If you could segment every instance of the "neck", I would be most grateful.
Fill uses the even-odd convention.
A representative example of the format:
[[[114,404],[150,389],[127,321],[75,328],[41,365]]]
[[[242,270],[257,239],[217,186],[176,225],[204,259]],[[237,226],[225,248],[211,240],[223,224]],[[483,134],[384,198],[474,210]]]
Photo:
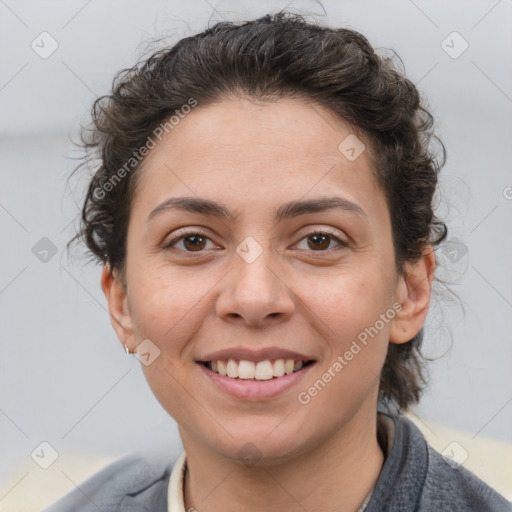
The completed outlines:
[[[332,510],[343,512],[356,512],[375,485],[384,461],[384,456],[377,440],[377,419],[376,410],[371,414],[359,411],[363,417],[356,417],[321,445],[290,461],[278,465],[245,467],[238,461],[222,457],[208,449],[202,449],[186,435],[182,437],[187,457],[187,469],[184,492],[185,510],[196,510],[202,512],[218,512],[226,510],[226,504],[233,510],[268,512],[278,510],[284,512],[302,510],[313,512]]]

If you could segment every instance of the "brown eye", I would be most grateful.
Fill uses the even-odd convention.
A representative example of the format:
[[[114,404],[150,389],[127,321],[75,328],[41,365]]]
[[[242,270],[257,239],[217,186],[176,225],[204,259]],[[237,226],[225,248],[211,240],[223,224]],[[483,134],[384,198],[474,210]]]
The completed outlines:
[[[339,245],[336,247],[330,249],[334,250],[346,247],[348,246],[348,244],[333,234],[321,232],[315,232],[303,238],[302,240],[308,240],[307,244],[307,248],[317,252],[327,252],[332,241],[334,241]]]
[[[195,232],[182,233],[165,244],[164,249],[169,250],[177,250],[185,253],[202,252],[206,247],[208,241],[212,240],[201,232]],[[336,250],[346,248],[348,244],[333,234],[322,232],[315,232],[305,237],[301,240],[308,240],[306,250],[311,250],[317,252],[327,252],[330,250]],[[333,248],[328,248],[334,240],[338,244]]]
[[[309,241],[313,241],[313,244],[309,243],[309,246],[313,249],[326,249],[329,247],[331,238],[329,235],[321,234],[315,234],[308,237]]]
[[[190,236],[183,237],[184,245],[187,249],[189,249],[193,251],[200,250],[204,248],[206,238],[201,235],[188,235]]]
[[[174,250],[178,250],[182,252],[202,252],[203,249],[205,249],[206,244],[210,239],[202,233],[198,232],[189,232],[187,233],[182,233],[178,236],[172,239],[166,244],[165,243],[164,249]]]

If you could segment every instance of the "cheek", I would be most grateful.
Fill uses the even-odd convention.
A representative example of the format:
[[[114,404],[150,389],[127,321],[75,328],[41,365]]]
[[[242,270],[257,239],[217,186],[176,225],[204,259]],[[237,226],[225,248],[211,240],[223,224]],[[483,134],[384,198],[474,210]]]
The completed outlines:
[[[181,372],[179,366],[173,367],[167,355],[163,353],[151,365],[147,366],[142,365],[142,369],[146,380],[154,396],[165,411],[181,425],[193,426],[198,423],[198,419],[204,412],[200,401],[196,399],[196,394],[187,390],[192,389],[190,383],[187,379],[186,373]]]
[[[328,290],[318,288],[312,294],[309,288],[308,303],[312,305],[318,313],[319,318],[323,321],[325,333],[331,333],[327,338],[346,342],[357,337],[360,333],[372,327],[379,320],[380,316],[391,309],[393,297],[390,280],[379,277],[378,271],[371,273],[367,271],[362,273],[347,270],[346,274],[342,272],[339,277],[329,280]],[[388,321],[384,326],[379,321],[377,328],[386,334],[390,326]]]
[[[330,292],[316,296],[316,310],[322,313],[322,322],[317,323],[317,329],[322,331],[326,342],[327,356],[315,381],[308,384],[315,386],[307,396],[315,396],[316,391],[323,396],[315,402],[321,403],[328,408],[328,403],[344,403],[348,408],[355,407],[370,393],[378,388],[380,371],[384,363],[389,342],[389,333],[394,312],[392,308],[392,281],[383,278],[376,265],[374,271],[356,272],[349,272],[330,282]]]
[[[137,344],[148,338],[156,347],[158,355],[150,365],[141,364],[145,378],[155,397],[166,411],[179,422],[186,424],[191,422],[197,413],[191,405],[190,394],[185,390],[190,389],[190,369],[194,363],[187,359],[188,341],[194,338],[200,329],[206,313],[202,307],[205,302],[201,301],[208,289],[203,281],[202,285],[198,278],[171,275],[168,268],[156,268],[141,272],[132,272],[130,284],[130,301],[134,332]]]
[[[201,302],[208,290],[207,283],[196,276],[192,277],[185,272],[181,272],[179,276],[174,271],[170,276],[168,269],[157,267],[147,272],[133,272],[130,290],[130,302],[132,306],[132,317],[136,334],[139,339],[149,338],[165,352],[181,350],[180,341],[188,339],[201,325]]]
[[[387,353],[389,332],[392,316],[385,317],[386,312],[393,311],[386,288],[378,290],[356,281],[340,280],[338,284],[337,293],[327,295],[321,309],[323,313],[323,322],[317,324],[317,330],[321,330],[326,340],[326,356],[318,370],[304,384],[297,399],[309,413],[320,418],[326,427],[339,424],[340,418],[352,417],[359,409],[362,403],[375,398],[378,392],[381,371]],[[382,314],[386,320],[380,320]]]

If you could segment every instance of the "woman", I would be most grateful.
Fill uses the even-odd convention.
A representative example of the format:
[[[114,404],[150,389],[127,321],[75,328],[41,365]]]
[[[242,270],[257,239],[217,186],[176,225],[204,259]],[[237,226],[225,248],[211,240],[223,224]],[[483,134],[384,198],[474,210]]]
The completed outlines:
[[[127,352],[137,354],[152,392],[178,425],[185,453],[163,465],[129,456],[104,469],[48,510],[267,511],[494,511],[511,510],[510,503],[470,472],[447,461],[427,444],[417,428],[402,413],[420,398],[423,383],[420,347],[437,263],[433,250],[447,237],[446,225],[433,214],[432,199],[445,154],[439,164],[431,148],[433,120],[412,83],[395,69],[392,61],[378,56],[364,37],[355,31],[316,26],[295,15],[283,13],[239,24],[223,23],[160,51],[117,77],[112,95],[98,99],[93,110],[94,130],[85,143],[91,159],[100,156],[101,163],[90,183],[83,208],[82,227],[75,239],[84,239],[91,253],[104,265],[101,280],[115,331]]]

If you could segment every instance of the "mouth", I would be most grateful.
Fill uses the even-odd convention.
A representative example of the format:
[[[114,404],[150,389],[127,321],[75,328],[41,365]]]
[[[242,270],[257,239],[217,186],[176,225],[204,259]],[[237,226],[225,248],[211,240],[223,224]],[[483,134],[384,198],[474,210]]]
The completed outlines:
[[[207,380],[213,384],[215,389],[226,395],[239,400],[254,402],[259,402],[277,399],[281,396],[287,396],[286,394],[299,387],[306,377],[311,368],[315,367],[316,361],[308,359],[269,359],[252,361],[245,359],[214,359],[205,361],[197,361],[198,368]]]
[[[197,362],[215,374],[235,380],[254,381],[266,381],[279,379],[292,374],[297,373],[314,364],[316,360],[294,359],[268,359],[257,361],[253,361],[241,359],[230,359],[232,358]]]
[[[237,399],[247,401],[265,401],[287,395],[293,389],[298,387],[318,361],[309,355],[286,349],[282,347],[271,346],[257,350],[245,347],[233,347],[206,354],[195,361],[203,376],[213,385],[213,389],[221,392],[224,396],[228,395]]]

